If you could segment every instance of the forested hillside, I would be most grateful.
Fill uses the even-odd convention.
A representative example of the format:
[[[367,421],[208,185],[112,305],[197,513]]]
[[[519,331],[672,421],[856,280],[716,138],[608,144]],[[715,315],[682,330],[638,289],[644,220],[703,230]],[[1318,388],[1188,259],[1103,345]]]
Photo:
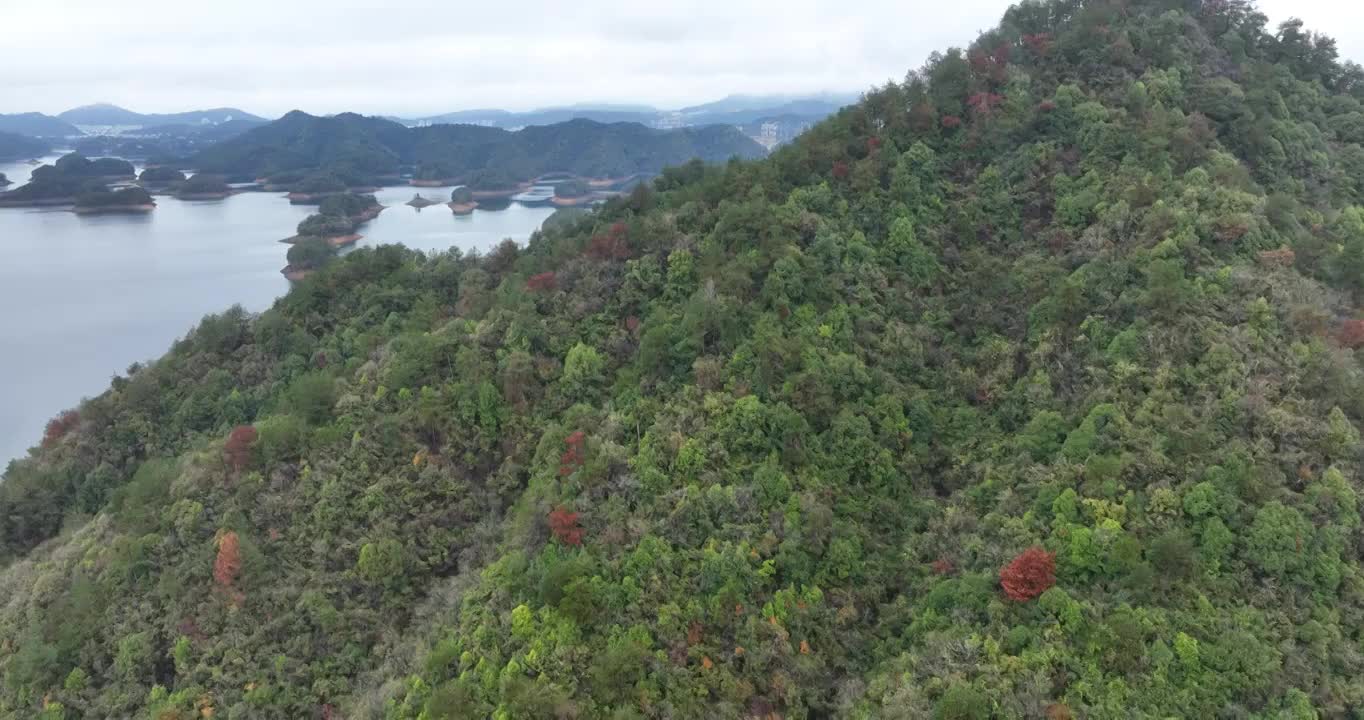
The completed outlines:
[[[997,28],[848,108],[764,161],[670,169],[652,186],[483,257],[363,248],[311,275],[260,317],[235,310],[207,318],[163,358],[115,379],[108,392],[55,419],[32,457],[11,465],[0,488],[0,715],[19,718],[1070,718],[1345,718],[1364,706],[1364,582],[1359,508],[1364,329],[1364,70],[1337,61],[1333,43],[1292,23],[1275,28],[1244,2],[1056,0],[1012,7]]]
[[[0,132],[0,160],[7,160],[28,159],[45,154],[49,149],[46,143],[37,139],[7,132]]]
[[[393,175],[406,167],[422,180],[452,180],[487,188],[510,186],[552,171],[602,177],[649,173],[696,158],[716,163],[737,156],[748,160],[764,155],[763,148],[734,128],[719,126],[658,131],[636,123],[603,124],[587,120],[576,120],[512,132],[498,128],[444,124],[408,128],[388,120],[347,113],[331,117],[316,117],[296,110],[278,120],[211,147],[192,158],[196,168],[231,174],[271,175],[287,171],[312,170],[352,179],[350,184],[371,184],[376,176]]]

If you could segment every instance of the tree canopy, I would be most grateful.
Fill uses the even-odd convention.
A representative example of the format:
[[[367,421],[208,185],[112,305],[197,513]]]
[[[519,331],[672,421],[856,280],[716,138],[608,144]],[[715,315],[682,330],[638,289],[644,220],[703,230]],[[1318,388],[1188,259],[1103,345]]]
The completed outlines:
[[[19,717],[782,718],[1348,717],[1363,705],[1360,483],[1364,276],[1363,71],[1335,58],[1334,43],[1291,22],[1276,28],[1244,1],[1052,0],[1019,4],[968,47],[946,50],[760,161],[682,165],[591,212],[564,214],[521,247],[508,242],[485,254],[363,247],[323,265],[259,316],[236,308],[206,318],[156,362],[136,367],[54,424],[44,445],[9,467],[0,486],[1,714]]]

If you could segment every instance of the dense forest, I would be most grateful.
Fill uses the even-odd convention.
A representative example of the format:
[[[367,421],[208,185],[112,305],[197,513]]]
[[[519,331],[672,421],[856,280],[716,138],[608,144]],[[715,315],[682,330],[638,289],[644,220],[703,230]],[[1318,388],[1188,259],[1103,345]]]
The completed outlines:
[[[10,114],[0,114],[0,132],[17,134],[37,138],[61,138],[79,136],[83,133],[74,126],[55,117],[35,112]]]
[[[1345,718],[1364,706],[1364,592],[1359,475],[1364,397],[1364,72],[1296,21],[1276,27],[1241,0],[1031,0],[1009,9],[999,26],[867,96],[761,162],[687,163],[595,211],[564,214],[520,247],[426,255],[397,246],[361,249],[327,263],[260,316],[234,309],[206,318],[159,361],[131,367],[105,393],[54,419],[30,457],[11,464],[0,487],[0,716],[30,718],[936,718]]]
[[[49,148],[45,142],[34,138],[12,133],[0,131],[0,160],[10,160],[29,159],[38,157],[48,152]]]
[[[13,190],[0,194],[0,202],[20,204],[29,202],[66,201],[87,193],[98,193],[106,191],[109,181],[131,179],[137,176],[134,167],[129,161],[116,158],[98,158],[91,160],[78,153],[70,153],[61,157],[51,165],[43,165],[33,170],[29,182]]]
[[[749,159],[762,156],[763,148],[732,127],[710,127],[663,131],[632,123],[602,124],[585,119],[551,125],[531,127],[516,132],[472,125],[433,125],[411,129],[387,120],[348,113],[330,117],[315,117],[297,110],[274,122],[208,148],[192,159],[193,166],[207,171],[268,176],[306,169],[344,178],[352,185],[371,185],[378,177],[395,175],[407,167],[417,179],[458,181],[480,188],[502,188],[554,170],[596,177],[623,176],[641,172],[654,172],[696,157],[713,162],[736,156]]]

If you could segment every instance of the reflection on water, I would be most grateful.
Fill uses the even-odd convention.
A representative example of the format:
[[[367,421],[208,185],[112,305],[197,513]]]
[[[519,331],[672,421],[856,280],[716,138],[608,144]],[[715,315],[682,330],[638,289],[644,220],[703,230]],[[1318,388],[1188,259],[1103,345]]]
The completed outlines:
[[[289,288],[279,271],[285,264],[285,246],[278,242],[315,208],[290,205],[280,194],[245,193],[220,201],[185,202],[158,197],[159,209],[148,215],[79,216],[62,210],[0,209],[0,375],[0,467],[40,439],[44,423],[58,412],[106,389],[110,377],[134,362],[156,358],[206,314],[239,304],[252,311],[262,311]],[[420,250],[488,250],[507,237],[523,243],[553,209],[512,205],[498,212],[480,210],[469,216],[455,216],[442,204],[418,212],[402,204],[412,197],[412,187],[382,189],[377,196],[389,208],[361,229],[363,246],[397,242]],[[32,168],[24,163],[0,164],[0,170],[18,185],[27,180]],[[424,196],[446,200],[451,189],[425,188]]]

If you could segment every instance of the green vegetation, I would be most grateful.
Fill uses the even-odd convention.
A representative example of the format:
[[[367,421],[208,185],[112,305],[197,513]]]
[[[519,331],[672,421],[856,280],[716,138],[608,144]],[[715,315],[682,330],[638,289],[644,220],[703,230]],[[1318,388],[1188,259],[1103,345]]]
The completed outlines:
[[[329,196],[321,201],[318,212],[323,215],[330,215],[355,219],[363,218],[381,207],[374,195],[350,193],[343,193]]]
[[[577,198],[582,197],[591,193],[591,188],[586,181],[575,179],[559,183],[555,187],[555,196],[565,198]]]
[[[542,222],[541,229],[546,233],[554,231],[561,232],[571,232],[570,228],[591,214],[591,210],[580,207],[566,207],[557,209]]]
[[[305,236],[328,237],[347,235],[353,231],[354,225],[350,219],[341,215],[314,214],[299,223],[297,230],[299,235]]]
[[[282,172],[318,170],[345,179],[350,186],[373,184],[374,176],[395,175],[404,167],[411,167],[415,179],[464,181],[478,189],[505,189],[549,171],[563,171],[588,176],[614,176],[650,172],[697,157],[707,161],[761,157],[763,148],[731,126],[715,126],[668,131],[653,130],[634,123],[603,124],[582,120],[529,128],[516,132],[471,125],[435,125],[411,129],[390,121],[347,113],[332,117],[314,117],[296,110],[276,121],[204,150],[192,162],[197,167],[227,173],[248,173],[271,176],[275,183]]]
[[[300,234],[305,236],[291,245],[286,256],[290,268],[296,270],[314,270],[323,266],[332,261],[337,256],[337,251],[326,240],[326,235],[318,233],[306,234],[301,232],[304,228],[300,225]]]
[[[50,147],[44,142],[28,136],[7,132],[0,132],[0,160],[12,160],[36,158],[48,152]]]
[[[82,193],[76,197],[75,205],[79,209],[90,209],[128,207],[140,207],[154,204],[154,200],[147,191],[139,187],[129,187],[113,191],[101,190]]]
[[[201,173],[196,173],[178,185],[176,192],[180,195],[219,195],[232,192],[232,188],[227,182],[225,177],[220,175]]]
[[[42,166],[34,171],[33,176],[35,181],[43,177],[51,176],[67,178],[82,178],[119,179],[132,178],[136,175],[134,167],[130,162],[116,158],[105,157],[92,160],[78,153],[70,153],[59,158],[53,166]]]
[[[77,718],[694,718],[1350,717],[1364,702],[1360,488],[1364,274],[1364,69],[1335,61],[1332,43],[1289,23],[1275,31],[1247,4],[1056,0],[1018,5],[967,50],[943,52],[904,82],[879,88],[762,162],[682,166],[591,213],[564,216],[519,248],[509,243],[484,256],[365,247],[327,264],[258,317],[236,309],[207,318],[169,353],[54,421],[34,457],[12,464],[0,486],[0,648],[0,715]]]
[[[348,186],[344,180],[335,174],[327,173],[317,173],[306,176],[290,186],[290,191],[293,192],[314,195],[321,195],[345,192]]]
[[[472,189],[467,186],[460,186],[453,190],[450,197],[450,202],[457,204],[467,204],[474,201]]]
[[[350,235],[355,232],[358,224],[372,218],[381,208],[374,196],[348,193],[327,196],[319,205],[319,213],[311,215],[300,223],[297,228],[298,235],[305,237],[327,238]]]
[[[71,153],[58,159],[54,165],[44,165],[33,170],[30,182],[4,195],[3,200],[15,203],[70,200],[77,196],[105,192],[109,179],[135,178],[135,170],[130,162],[113,158],[99,158],[92,161],[77,153]]]
[[[159,166],[144,170],[139,177],[139,181],[143,183],[158,184],[165,184],[180,183],[186,180],[185,174],[176,168],[169,166]]]

